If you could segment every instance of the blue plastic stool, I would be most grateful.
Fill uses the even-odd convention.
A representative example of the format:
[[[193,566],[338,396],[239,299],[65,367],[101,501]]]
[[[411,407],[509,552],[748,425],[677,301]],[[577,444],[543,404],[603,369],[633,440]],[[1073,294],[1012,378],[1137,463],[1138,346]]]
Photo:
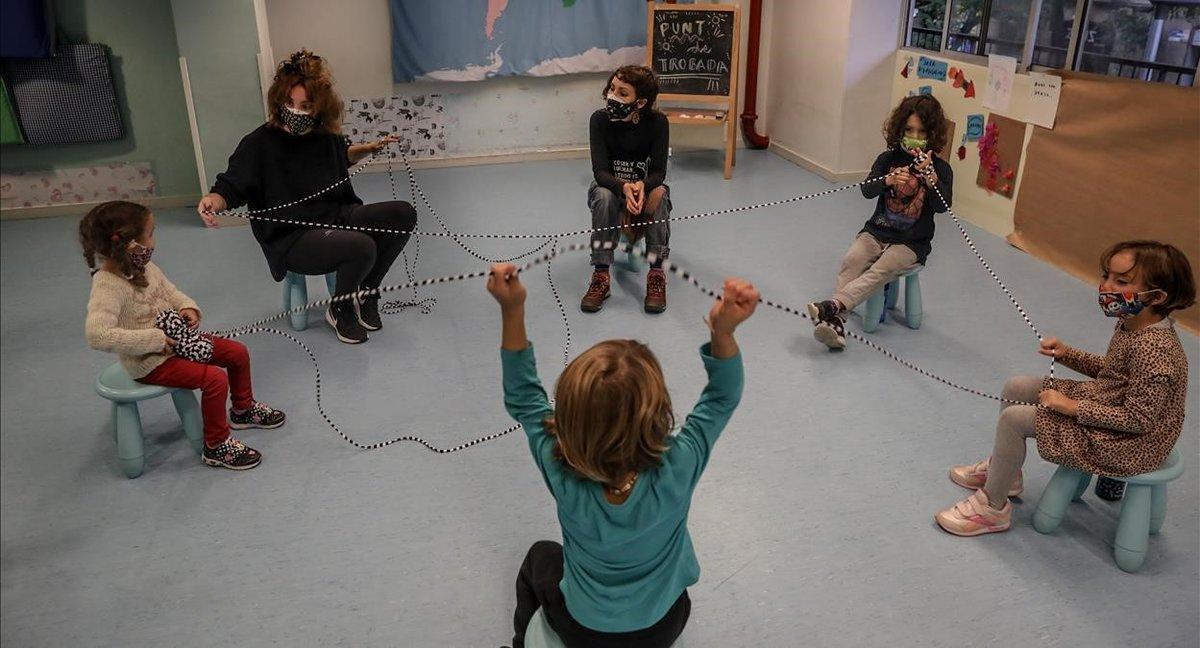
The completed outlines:
[[[531,618],[525,633],[524,644],[525,648],[565,648],[565,644],[550,626],[543,614],[542,608],[539,607]]]
[[[170,394],[184,427],[184,431],[194,451],[199,455],[203,449],[203,425],[201,411],[197,400],[191,390],[142,384],[133,380],[120,363],[114,363],[101,372],[95,382],[95,391],[102,397],[112,402],[112,419],[119,463],[125,475],[131,479],[138,477],[144,471],[144,448],[141,422],[137,402]]]
[[[642,268],[643,258],[636,250],[640,250],[641,254],[645,254],[645,246],[644,239],[640,239],[631,246],[635,249],[628,251],[627,264],[630,270],[634,272],[640,272]],[[621,245],[629,244],[627,236],[622,232],[619,241]]]
[[[306,276],[288,271],[283,282],[283,309],[287,311],[308,303]],[[289,315],[291,328],[296,331],[304,331],[307,327],[307,310]],[[330,296],[336,295],[336,273],[329,273],[324,275]]]
[[[915,330],[920,328],[923,313],[919,276],[922,266],[901,275],[870,296],[864,305],[863,320],[863,330],[867,333],[874,332],[886,317],[886,312],[895,308],[899,293],[900,278],[904,278],[904,321],[908,327]]]
[[[1173,448],[1158,470],[1138,475],[1109,478],[1125,482],[1127,487],[1119,517],[1113,553],[1116,564],[1123,570],[1130,573],[1138,571],[1144,562],[1148,546],[1149,535],[1159,533],[1164,522],[1166,509],[1166,484],[1180,476],[1185,468],[1178,450]],[[1057,529],[1065,515],[1068,504],[1081,498],[1090,483],[1092,474],[1060,466],[1047,485],[1034,514],[1034,528],[1041,533],[1050,533]]]

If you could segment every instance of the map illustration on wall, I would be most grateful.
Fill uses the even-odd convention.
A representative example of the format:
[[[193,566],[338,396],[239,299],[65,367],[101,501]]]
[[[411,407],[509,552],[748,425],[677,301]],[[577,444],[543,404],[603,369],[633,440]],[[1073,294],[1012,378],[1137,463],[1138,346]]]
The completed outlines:
[[[415,80],[476,81],[498,76],[547,76],[585,72],[609,71],[624,64],[640,64],[645,58],[646,26],[646,0],[441,0],[435,1],[389,0],[392,31],[392,67],[394,83],[405,83]]]

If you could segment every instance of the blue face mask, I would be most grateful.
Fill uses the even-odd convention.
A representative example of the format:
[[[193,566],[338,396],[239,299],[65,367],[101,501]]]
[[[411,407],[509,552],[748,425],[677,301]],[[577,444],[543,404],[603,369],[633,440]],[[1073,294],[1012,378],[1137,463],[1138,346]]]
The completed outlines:
[[[1141,294],[1157,292],[1158,288],[1140,293],[1126,293],[1118,291],[1103,291],[1102,286],[1098,296],[1098,303],[1103,313],[1109,317],[1127,317],[1136,316],[1148,306],[1140,298]]]

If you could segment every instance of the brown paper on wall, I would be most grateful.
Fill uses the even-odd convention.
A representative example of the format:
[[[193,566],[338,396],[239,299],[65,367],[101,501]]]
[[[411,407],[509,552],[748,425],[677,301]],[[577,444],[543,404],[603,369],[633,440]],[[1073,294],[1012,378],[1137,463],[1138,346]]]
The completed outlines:
[[[1086,73],[1055,71],[1063,80],[1057,119],[1053,131],[1034,126],[1014,216],[1014,231],[1008,239],[1014,245],[1090,283],[1097,283],[1099,255],[1110,245],[1128,239],[1152,239],[1175,245],[1189,258],[1198,284],[1200,275],[1200,89],[1119,79]],[[1187,329],[1200,333],[1200,309],[1195,306],[1173,315]]]
[[[994,123],[999,131],[996,147],[1000,167],[992,191],[1011,199],[1016,183],[1016,176],[1021,160],[1026,127],[1025,123],[992,113],[990,113],[987,121],[989,125]],[[977,186],[988,189],[988,167],[981,159],[976,180]],[[1011,178],[1006,175],[1011,172]]]

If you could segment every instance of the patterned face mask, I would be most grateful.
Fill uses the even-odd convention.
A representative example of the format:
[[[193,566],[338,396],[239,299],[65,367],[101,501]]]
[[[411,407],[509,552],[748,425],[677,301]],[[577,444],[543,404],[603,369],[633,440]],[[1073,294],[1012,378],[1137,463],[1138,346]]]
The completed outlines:
[[[902,147],[907,151],[914,149],[925,150],[928,143],[926,139],[920,139],[907,136],[903,136],[901,143]]]
[[[1141,300],[1140,295],[1160,291],[1155,289],[1138,293],[1125,293],[1118,291],[1104,291],[1102,285],[1097,300],[1103,313],[1109,317],[1117,317],[1136,316],[1148,306]]]
[[[132,266],[137,269],[144,269],[149,262],[155,248],[144,246],[136,241],[132,241],[127,248],[127,256]]]
[[[622,102],[616,97],[612,95],[607,96],[605,111],[606,110],[612,120],[621,120],[626,118],[636,110],[636,100],[626,103]]]
[[[288,106],[284,106],[280,113],[281,120],[288,128],[292,134],[299,135],[303,135],[309,132],[315,127],[316,121],[315,117],[310,113],[298,110]]]

